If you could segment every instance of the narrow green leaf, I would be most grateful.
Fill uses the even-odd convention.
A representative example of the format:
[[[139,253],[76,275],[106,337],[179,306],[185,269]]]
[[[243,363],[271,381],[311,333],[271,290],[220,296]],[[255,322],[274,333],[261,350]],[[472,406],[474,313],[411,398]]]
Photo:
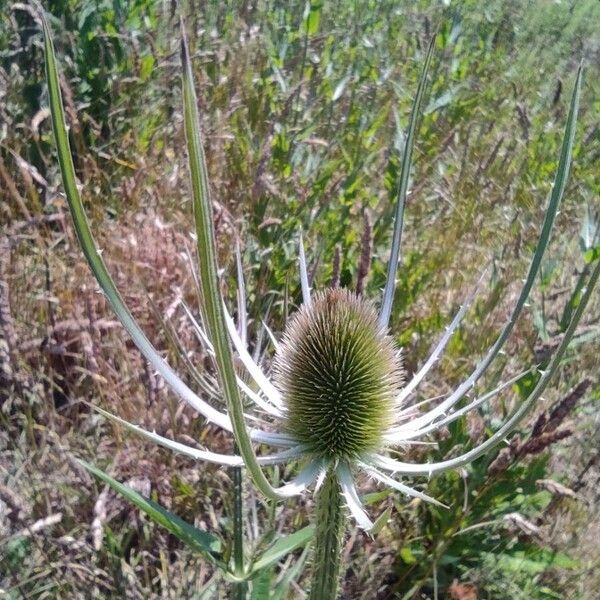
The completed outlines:
[[[374,504],[383,500],[389,497],[393,493],[391,489],[386,489],[380,491],[369,493],[361,497],[361,501],[364,506],[368,506]]]
[[[81,460],[77,460],[82,466],[145,513],[155,522],[165,528],[192,549],[200,553],[223,571],[227,571],[227,566],[220,560],[221,544],[219,539],[208,533],[194,527],[179,517],[173,514],[155,502],[142,496],[142,495],[114,479],[101,470]]]
[[[596,260],[600,259],[600,245],[598,245],[594,247],[585,252],[584,257],[585,262],[588,264],[595,261]]]
[[[305,21],[305,30],[308,35],[315,35],[318,31],[320,21],[321,11],[323,4],[319,1],[311,1],[306,4],[304,13]]]
[[[271,600],[282,600],[288,597],[287,593],[291,584],[299,578],[310,552],[310,547],[307,546],[293,566],[285,571],[281,580],[273,590]]]
[[[337,101],[343,94],[346,87],[352,76],[348,75],[344,77],[337,85],[333,93],[331,100],[332,103]]]
[[[374,537],[379,534],[384,527],[385,527],[389,520],[391,515],[392,509],[393,508],[389,507],[376,519],[373,526],[369,532],[370,535]]]
[[[565,306],[560,321],[560,328],[564,331],[568,325],[572,317],[573,310],[577,305],[581,296],[582,291],[585,286],[586,280],[589,274],[589,265],[586,264],[586,266],[580,274]]]
[[[255,573],[272,565],[289,553],[305,545],[313,538],[315,527],[311,525],[278,540],[269,548],[252,564],[251,573]]]
[[[251,600],[270,600],[270,592],[272,585],[272,572],[266,569],[258,572],[252,579],[252,587]]]
[[[432,58],[436,37],[434,35],[430,42],[426,57],[418,84],[417,90],[411,112],[401,165],[401,171],[397,191],[397,199],[394,222],[391,251],[387,271],[387,277],[382,299],[382,303],[379,321],[382,326],[387,327],[389,323],[392,307],[396,284],[396,277],[400,256],[401,241],[405,207],[411,167],[415,135],[423,100],[427,77]]]

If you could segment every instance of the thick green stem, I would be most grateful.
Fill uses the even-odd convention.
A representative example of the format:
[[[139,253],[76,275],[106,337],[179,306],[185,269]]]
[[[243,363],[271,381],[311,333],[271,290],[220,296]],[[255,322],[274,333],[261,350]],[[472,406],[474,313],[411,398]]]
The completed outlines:
[[[337,596],[340,575],[342,544],[345,520],[345,514],[339,486],[335,472],[332,468],[328,473],[317,495],[316,502],[316,529],[314,538],[313,567],[313,577],[309,600],[334,600]]]

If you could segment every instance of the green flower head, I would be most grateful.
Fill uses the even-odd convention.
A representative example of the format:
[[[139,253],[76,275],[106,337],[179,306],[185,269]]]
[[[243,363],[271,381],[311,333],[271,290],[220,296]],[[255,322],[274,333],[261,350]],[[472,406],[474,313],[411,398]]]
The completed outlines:
[[[288,432],[306,446],[307,451],[326,459],[356,457],[380,447],[383,433],[394,422],[394,408],[401,382],[401,360],[392,340],[378,323],[377,314],[371,302],[344,289],[333,288],[316,294],[310,305],[303,305],[290,321],[275,357],[275,380],[287,408],[285,425]]]

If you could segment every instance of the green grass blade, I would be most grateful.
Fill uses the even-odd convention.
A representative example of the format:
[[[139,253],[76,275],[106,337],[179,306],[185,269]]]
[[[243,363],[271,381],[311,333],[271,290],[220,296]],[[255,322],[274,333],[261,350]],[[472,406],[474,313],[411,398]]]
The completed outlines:
[[[375,521],[369,533],[372,537],[376,537],[383,529],[386,526],[390,519],[392,511],[392,507],[387,507],[384,511]]]
[[[268,498],[274,499],[281,498],[271,486],[261,470],[255,455],[245,423],[242,403],[238,389],[232,353],[228,337],[223,306],[220,291],[215,245],[213,216],[206,164],[201,138],[199,117],[191,67],[185,34],[182,27],[181,57],[183,70],[182,79],[184,111],[184,119],[197,239],[197,246],[199,261],[199,275],[202,292],[203,315],[210,339],[213,345],[217,369],[222,389],[231,417],[235,439],[249,473],[256,487]]]
[[[42,16],[45,53],[45,63],[52,121],[61,173],[70,212],[72,216],[76,233],[87,261],[99,284],[120,321],[144,356],[168,383],[175,393],[205,417],[228,431],[233,429],[228,417],[216,410],[198,397],[176,374],[151,344],[129,311],[117,289],[98,251],[89,226],[77,186],[75,172],[66,127],[55,54],[49,28]]]
[[[165,528],[188,546],[201,554],[212,563],[223,571],[228,571],[226,566],[220,559],[221,543],[218,538],[204,531],[197,529],[179,517],[171,513],[155,502],[144,497],[134,490],[114,479],[101,470],[79,459],[81,465],[95,476],[146,514],[155,522]]]
[[[417,90],[411,112],[401,165],[401,171],[398,186],[391,251],[388,265],[386,282],[383,294],[379,323],[387,328],[391,313],[396,285],[396,276],[399,263],[404,214],[411,167],[415,135],[423,100],[427,77],[433,54],[436,36],[432,36],[418,84]]]
[[[252,578],[252,591],[250,600],[271,600],[271,593],[273,574],[272,570],[262,570]],[[240,600],[245,600],[247,596],[243,596]]]
[[[271,596],[271,600],[282,600],[288,596],[289,589],[292,583],[296,581],[300,577],[310,552],[310,547],[307,546],[302,553],[294,565],[286,570],[281,580],[274,589]]]
[[[251,575],[274,564],[289,553],[305,545],[313,538],[315,526],[311,525],[284,537],[279,539],[256,560],[252,563]]]

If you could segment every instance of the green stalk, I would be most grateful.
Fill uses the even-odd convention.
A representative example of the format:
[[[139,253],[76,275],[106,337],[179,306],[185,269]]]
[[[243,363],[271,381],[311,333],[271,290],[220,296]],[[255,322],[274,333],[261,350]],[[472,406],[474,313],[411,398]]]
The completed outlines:
[[[241,578],[246,576],[246,572],[244,550],[244,526],[243,503],[243,476],[241,467],[232,467],[231,471],[233,486],[233,563],[234,574],[238,577]],[[232,584],[232,598],[235,600],[245,600],[247,592],[247,581],[237,581]]]
[[[316,527],[314,539],[314,551],[313,578],[309,596],[309,600],[334,600],[337,596],[340,573],[343,536],[345,521],[345,514],[339,485],[334,469],[330,469],[316,497]]]
[[[237,576],[245,576],[244,549],[243,514],[243,486],[242,471],[240,467],[231,468],[233,484],[233,495],[234,499],[233,510],[233,550],[234,572]]]

